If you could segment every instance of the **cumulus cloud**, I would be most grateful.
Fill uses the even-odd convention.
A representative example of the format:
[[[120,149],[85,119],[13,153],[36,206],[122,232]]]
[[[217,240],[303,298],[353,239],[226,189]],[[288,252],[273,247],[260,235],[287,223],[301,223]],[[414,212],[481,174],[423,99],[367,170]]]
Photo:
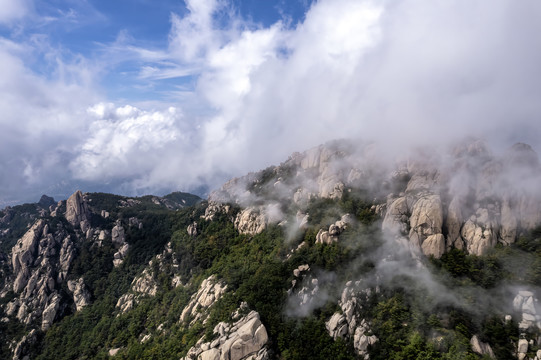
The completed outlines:
[[[92,91],[92,85],[85,71],[89,71],[83,61],[72,63],[65,63],[52,53],[48,53],[56,64],[56,73],[47,78],[38,75],[27,66],[25,59],[35,54],[34,48],[28,44],[16,43],[6,39],[0,39],[0,94],[0,122],[2,129],[0,136],[1,149],[0,160],[3,168],[0,183],[2,190],[0,202],[25,200],[30,187],[37,191],[62,180],[69,179],[70,175],[64,164],[69,160],[71,150],[79,140],[83,127],[82,110],[88,103],[99,99]]]
[[[31,5],[31,0],[3,0],[0,9],[0,24],[4,24],[11,25],[13,22],[22,18],[29,12]]]
[[[293,25],[288,19],[264,26],[242,18],[230,2],[219,0],[187,1],[185,14],[171,14],[171,31],[164,47],[145,47],[132,38],[116,41],[99,61],[126,62],[139,66],[136,76],[140,86],[182,78],[162,104],[124,101],[110,105],[96,94],[91,75],[68,67],[65,71],[69,76],[57,76],[52,80],[29,71],[22,60],[25,49],[6,40],[0,49],[3,68],[1,106],[10,124],[3,133],[7,139],[35,136],[37,128],[55,144],[40,147],[28,140],[32,146],[9,159],[20,163],[15,172],[21,178],[38,179],[52,172],[62,172],[67,179],[124,184],[117,189],[133,193],[158,190],[190,190],[202,184],[217,187],[229,178],[284,161],[291,152],[300,151],[331,139],[356,137],[377,140],[398,151],[413,142],[442,143],[469,135],[482,137],[493,143],[527,142],[535,146],[541,131],[540,72],[541,46],[539,37],[541,6],[537,1],[496,0],[492,2],[461,0],[450,3],[417,1],[323,0],[312,3],[303,19]],[[90,69],[74,61],[75,68]]]
[[[115,108],[113,104],[107,103],[100,103],[89,108],[88,113],[93,119],[90,123],[87,136],[76,150],[78,155],[70,164],[71,171],[76,178],[88,181],[95,182],[105,179],[119,179],[126,182],[123,190],[133,192],[139,187],[150,189],[158,189],[175,186],[174,175],[181,170],[174,169],[169,173],[171,163],[176,153],[182,151],[184,136],[180,131],[178,122],[182,120],[182,114],[172,107],[165,111],[148,112],[129,105]],[[159,171],[167,173],[167,177],[160,176]]]

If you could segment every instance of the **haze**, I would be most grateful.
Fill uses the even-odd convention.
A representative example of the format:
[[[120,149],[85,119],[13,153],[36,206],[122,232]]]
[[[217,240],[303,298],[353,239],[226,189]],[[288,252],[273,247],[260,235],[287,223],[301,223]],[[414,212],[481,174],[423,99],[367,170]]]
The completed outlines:
[[[75,190],[114,192],[128,195],[159,194],[180,190],[204,193],[233,177],[287,160],[288,155],[336,138],[359,138],[377,141],[395,152],[416,144],[443,145],[468,136],[483,138],[497,148],[504,148],[519,140],[530,144],[539,153],[541,102],[541,4],[536,0],[391,1],[336,0],[271,2],[202,0],[150,2],[145,0],[109,2],[94,0],[76,2],[64,1],[2,0],[0,10],[0,205],[37,200],[43,192],[61,199]]]

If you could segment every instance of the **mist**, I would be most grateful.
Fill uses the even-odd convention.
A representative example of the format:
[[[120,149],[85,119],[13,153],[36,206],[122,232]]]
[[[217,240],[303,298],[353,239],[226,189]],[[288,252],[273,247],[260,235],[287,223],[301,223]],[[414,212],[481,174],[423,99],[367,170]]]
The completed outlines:
[[[78,185],[130,195],[217,188],[233,176],[240,176],[284,161],[291,154],[337,138],[362,139],[377,143],[394,154],[418,145],[443,147],[466,136],[480,137],[496,148],[506,148],[518,140],[530,144],[539,152],[537,140],[541,134],[540,72],[541,52],[540,25],[541,5],[536,1],[460,1],[448,4],[410,0],[390,1],[323,0],[311,3],[304,17],[294,24],[286,18],[266,26],[241,17],[231,2],[208,1],[201,7],[194,1],[186,1],[187,12],[170,16],[171,29],[164,48],[145,48],[144,43],[124,43],[122,38],[104,48],[103,58],[66,57],[49,43],[43,43],[38,53],[49,55],[54,76],[45,76],[32,69],[28,60],[36,50],[34,41],[15,42],[2,37],[0,53],[5,59],[0,90],[4,95],[0,107],[2,114],[2,202],[33,201],[49,189],[64,188],[67,196]],[[187,74],[193,80],[159,101],[107,99],[98,82],[107,76],[106,63],[128,61],[141,62],[139,80],[152,82],[176,74]],[[5,27],[25,16],[22,7],[13,6]]]

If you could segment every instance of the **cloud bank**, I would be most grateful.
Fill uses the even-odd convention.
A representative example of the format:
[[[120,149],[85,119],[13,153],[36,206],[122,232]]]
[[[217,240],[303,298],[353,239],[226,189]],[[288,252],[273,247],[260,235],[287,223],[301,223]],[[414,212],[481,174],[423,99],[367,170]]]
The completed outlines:
[[[397,152],[413,143],[441,144],[471,135],[485,138],[489,143],[507,146],[516,141],[528,142],[538,150],[537,140],[541,134],[541,84],[540,3],[534,0],[458,1],[453,2],[326,0],[314,1],[298,24],[285,18],[267,27],[241,17],[230,2],[214,0],[186,0],[186,13],[170,15],[171,28],[166,47],[159,48],[119,41],[107,46],[101,59],[73,59],[67,64],[59,61],[47,77],[30,70],[25,52],[35,51],[35,43],[22,44],[1,38],[2,75],[0,83],[2,119],[2,197],[27,191],[30,186],[43,188],[61,181],[103,184],[103,190],[135,194],[195,189],[203,184],[213,188],[230,178],[286,160],[288,154],[337,138],[360,138],[381,141]],[[89,71],[104,69],[107,62],[124,61],[138,65],[137,76],[142,86],[165,80],[179,85],[158,102],[116,101],[104,98]],[[5,19],[16,19],[18,11],[6,10]],[[122,53],[122,60],[108,58]]]

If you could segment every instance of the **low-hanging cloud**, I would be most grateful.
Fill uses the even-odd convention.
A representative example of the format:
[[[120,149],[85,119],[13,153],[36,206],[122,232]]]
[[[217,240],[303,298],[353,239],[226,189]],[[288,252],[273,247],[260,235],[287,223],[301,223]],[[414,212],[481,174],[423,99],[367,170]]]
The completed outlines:
[[[90,80],[69,81],[60,77],[55,84],[17,64],[22,55],[2,44],[0,54],[7,57],[6,81],[13,79],[1,92],[16,98],[4,101],[4,121],[11,122],[6,133],[21,134],[29,127],[31,135],[51,113],[56,114],[43,131],[51,141],[46,151],[35,145],[5,161],[3,184],[10,183],[9,177],[24,179],[33,177],[38,185],[54,172],[54,180],[63,179],[122,184],[114,190],[135,194],[152,191],[191,190],[205,183],[213,189],[231,177],[284,161],[290,153],[336,138],[363,138],[382,142],[394,150],[416,143],[440,144],[470,135],[484,138],[493,143],[523,141],[533,145],[541,133],[540,72],[541,55],[540,24],[541,4],[536,1],[499,0],[491,2],[464,0],[454,2],[323,0],[312,3],[303,20],[293,25],[286,18],[267,27],[242,18],[229,2],[210,0],[201,2],[186,0],[187,14],[172,15],[167,47],[157,49],[131,45],[124,55],[140,65],[140,81],[151,82],[189,76],[193,80],[167,96],[167,103],[153,103],[151,108],[130,101],[109,105],[111,113],[98,116],[93,112],[104,100]],[[16,127],[10,115],[18,112],[9,106],[24,110],[24,118]],[[110,116],[121,109],[132,109],[136,114]],[[19,79],[34,79],[28,89],[21,88]],[[41,90],[36,84],[53,85],[55,92]],[[114,51],[105,54],[119,54],[123,45],[115,42]]]

